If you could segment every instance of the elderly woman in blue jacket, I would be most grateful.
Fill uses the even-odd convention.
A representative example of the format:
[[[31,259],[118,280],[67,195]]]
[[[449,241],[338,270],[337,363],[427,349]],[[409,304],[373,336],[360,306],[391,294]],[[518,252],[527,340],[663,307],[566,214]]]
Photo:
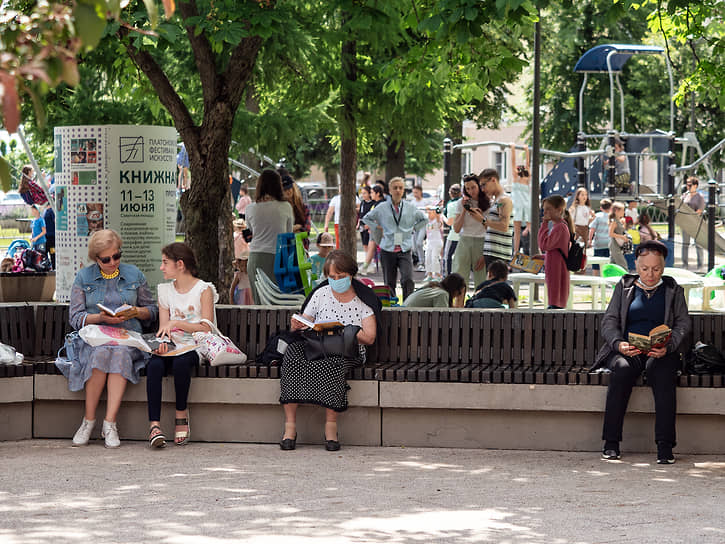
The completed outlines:
[[[629,399],[637,378],[644,373],[653,392],[655,403],[655,439],[657,446],[657,464],[670,464],[676,462],[672,450],[676,444],[675,425],[676,403],[676,381],[682,353],[688,348],[691,323],[683,289],[670,277],[663,275],[668,249],[661,241],[649,240],[639,245],[636,251],[636,275],[625,275],[616,286],[611,300],[600,325],[600,334],[605,342],[599,351],[593,369],[604,368],[611,372],[607,394],[603,430],[603,460],[620,459],[619,443],[622,439],[623,422]],[[629,333],[647,336],[652,329],[664,324],[671,329],[671,334],[663,345],[654,345],[646,354],[629,341]]]
[[[78,272],[71,290],[70,303],[70,325],[77,330],[91,324],[105,325],[117,328],[142,332],[141,321],[154,320],[159,312],[143,273],[136,266],[121,263],[122,253],[122,240],[114,230],[99,230],[89,238],[88,257],[92,263]],[[69,387],[72,391],[85,390],[85,412],[83,420],[73,439],[73,446],[87,445],[95,423],[95,414],[103,389],[107,390],[106,411],[101,435],[105,440],[105,446],[111,448],[121,446],[116,421],[127,382],[137,383],[139,379],[139,370],[144,367],[150,355],[133,347],[118,345],[104,345],[93,347],[78,337],[73,340],[71,354],[72,364],[68,373]],[[98,303],[113,310],[125,304],[133,307],[121,316],[114,317],[99,308]]]

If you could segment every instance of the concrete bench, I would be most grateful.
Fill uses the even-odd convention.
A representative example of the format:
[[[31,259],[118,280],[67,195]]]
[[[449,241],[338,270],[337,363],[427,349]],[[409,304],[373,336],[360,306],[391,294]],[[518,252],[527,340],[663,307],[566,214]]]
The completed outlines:
[[[434,310],[384,309],[379,337],[364,366],[351,371],[350,409],[341,417],[341,440],[348,444],[596,450],[600,445],[599,436],[608,376],[587,371],[601,342],[598,333],[602,312],[566,312],[486,310]],[[253,360],[273,334],[286,328],[296,308],[219,306],[216,313],[220,329],[248,353],[250,360],[246,365],[216,368],[200,366],[190,394],[194,440],[277,442],[284,420],[279,405],[279,363],[260,364]],[[30,401],[34,409],[31,436],[67,438],[75,431],[82,413],[83,393],[72,393],[52,362],[68,328],[66,304],[31,304],[14,307],[0,306],[0,341],[13,338],[28,348],[34,362]],[[725,453],[725,438],[718,429],[725,410],[725,394],[722,375],[699,376],[681,375],[678,396],[680,451]],[[632,398],[624,435],[631,449],[652,450],[653,405],[649,389],[637,386]],[[128,388],[119,424],[124,438],[146,439],[146,410],[145,379]],[[709,313],[693,313],[694,337],[723,348],[723,315]],[[299,424],[300,442],[320,442],[324,412],[314,407],[301,407]],[[164,427],[171,429],[173,413],[173,388],[170,382],[164,388]],[[6,314],[20,321],[12,326],[6,325]],[[0,378],[0,387],[17,377]],[[6,439],[4,427],[0,427],[0,439]]]

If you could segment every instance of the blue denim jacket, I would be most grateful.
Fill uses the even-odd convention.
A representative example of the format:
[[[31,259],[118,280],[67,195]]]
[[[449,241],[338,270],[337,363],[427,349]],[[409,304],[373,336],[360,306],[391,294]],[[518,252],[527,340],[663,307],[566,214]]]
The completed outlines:
[[[133,265],[120,263],[118,280],[106,280],[102,277],[100,268],[96,263],[81,269],[77,274],[71,291],[70,304],[70,324],[74,329],[79,330],[84,326],[88,314],[97,314],[101,311],[97,306],[98,302],[103,304],[108,281],[117,281],[118,305],[125,304],[148,308],[151,313],[151,321],[155,320],[158,314],[158,307],[154,299],[145,277],[141,271]],[[122,322],[116,327],[142,332],[141,322],[135,318]]]

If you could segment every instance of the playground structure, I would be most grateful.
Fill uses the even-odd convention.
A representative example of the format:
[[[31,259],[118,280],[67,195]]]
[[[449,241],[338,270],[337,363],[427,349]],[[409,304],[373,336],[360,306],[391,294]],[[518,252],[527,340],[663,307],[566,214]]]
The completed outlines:
[[[540,148],[538,153],[550,158],[551,167],[545,174],[540,184],[540,194],[543,199],[551,194],[570,195],[579,187],[585,187],[593,198],[609,197],[648,203],[667,215],[668,229],[667,243],[673,250],[676,225],[695,239],[697,243],[709,251],[709,268],[714,267],[714,253],[725,254],[725,239],[714,231],[716,218],[725,207],[725,195],[721,189],[723,185],[714,180],[715,174],[710,164],[710,158],[725,147],[725,138],[704,154],[695,134],[687,131],[682,138],[674,134],[674,111],[672,71],[664,49],[656,46],[640,45],[608,44],[595,47],[584,53],[573,70],[584,75],[579,94],[579,129],[576,142],[568,152],[563,152]],[[664,55],[670,88],[669,131],[657,130],[644,134],[628,134],[625,129],[624,97],[620,77],[624,64],[635,54]],[[608,74],[610,86],[610,113],[608,130],[601,134],[585,134],[584,129],[583,105],[589,74]],[[681,201],[679,196],[685,176],[697,173],[700,168],[704,169],[709,181],[700,185],[701,189],[708,188],[709,196],[705,214],[698,214]],[[493,146],[504,152],[513,144],[505,142],[489,141],[454,144],[447,138],[444,142],[444,163],[448,163],[451,151]],[[618,193],[615,183],[615,161],[617,156],[626,156],[631,174],[630,189]],[[619,92],[620,116],[619,127],[615,130],[615,89]],[[682,165],[676,165],[675,145],[682,145]],[[690,164],[684,163],[691,148],[699,157]],[[617,140],[624,142],[624,150],[618,153],[614,147]],[[588,143],[594,141],[599,143],[593,150]],[[516,149],[526,149],[523,145],[515,144]],[[532,203],[532,208],[538,208],[538,203]]]

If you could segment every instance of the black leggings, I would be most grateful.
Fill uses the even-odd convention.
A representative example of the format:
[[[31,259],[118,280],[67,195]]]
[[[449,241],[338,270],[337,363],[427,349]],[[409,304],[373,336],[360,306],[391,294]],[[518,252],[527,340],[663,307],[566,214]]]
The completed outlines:
[[[187,407],[187,402],[191,379],[191,370],[199,364],[199,356],[194,350],[180,355],[170,357],[152,356],[147,366],[147,392],[149,421],[159,421],[161,413],[162,389],[162,379],[170,370],[174,377],[174,381],[176,397],[176,411],[184,411]]]

